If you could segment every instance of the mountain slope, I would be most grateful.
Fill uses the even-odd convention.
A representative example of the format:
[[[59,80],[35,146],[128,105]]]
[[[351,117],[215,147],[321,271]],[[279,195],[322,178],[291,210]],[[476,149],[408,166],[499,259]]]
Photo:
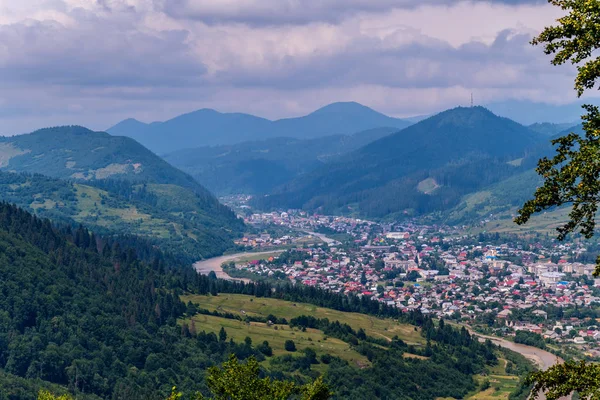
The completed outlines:
[[[329,212],[354,212],[364,216],[380,217],[399,212],[418,214],[449,209],[456,204],[463,195],[501,180],[531,167],[533,160],[526,156],[526,151],[541,143],[540,135],[511,120],[499,117],[482,107],[452,109],[436,115],[401,131],[378,140],[347,155],[342,161],[328,165],[305,175],[279,188],[270,195],[257,199],[255,204],[262,208],[283,207],[317,209]]]
[[[218,194],[234,194],[238,193],[253,194],[265,193],[303,173],[305,173],[337,159],[343,154],[347,153],[375,140],[395,132],[396,128],[378,128],[350,135],[338,135],[306,140],[290,138],[276,138],[230,145],[197,148],[178,151],[163,156],[169,163],[187,172],[212,191]]]
[[[42,129],[29,134],[0,138],[0,169],[8,171],[38,173],[57,178],[65,179],[96,180],[109,178],[114,179],[125,179],[131,181],[151,181],[155,183],[167,183],[189,188],[202,193],[208,193],[188,175],[173,167],[137,142],[129,138],[113,136],[103,132],[95,132],[79,126],[67,126]]]
[[[31,134],[0,139],[0,171],[40,174],[49,177],[76,182],[67,182],[35,176],[21,176],[3,173],[0,177],[0,192],[3,197],[43,215],[57,219],[86,223],[107,232],[137,234],[152,238],[161,246],[174,246],[187,257],[196,259],[219,254],[233,245],[232,239],[244,229],[243,224],[230,209],[220,204],[216,198],[190,176],[172,166],[130,138],[113,136],[102,132],[95,132],[79,127],[62,127],[39,130]]]
[[[303,117],[283,119],[274,121],[246,114],[236,113],[222,113],[209,109],[204,109],[182,115],[161,123],[153,123],[140,130],[140,125],[124,121],[107,130],[111,134],[125,135],[133,138],[160,155],[180,150],[212,145],[229,145],[244,142],[280,137],[289,137],[305,139],[340,134],[346,135],[369,129],[383,127],[392,127],[401,129],[411,124],[410,122],[386,116],[358,103],[334,103]],[[123,129],[132,125],[133,129]]]
[[[372,109],[355,102],[346,102],[344,103],[334,103],[324,107],[306,116],[297,118],[282,119],[274,122],[272,129],[277,133],[281,132],[283,136],[289,136],[301,138],[314,138],[336,134],[350,134],[374,128],[383,127],[391,127],[397,130],[402,129],[412,124],[404,120],[390,117],[375,111]]]
[[[167,264],[158,253],[153,264],[140,262],[131,250],[120,245],[113,245],[81,228],[73,232],[55,226],[3,202],[0,206],[0,290],[3,294],[0,301],[0,398],[34,400],[40,387],[56,390],[60,384],[64,389],[54,393],[72,392],[77,399],[107,399],[154,400],[165,399],[174,381],[180,388],[188,391],[204,389],[204,367],[197,366],[200,359],[208,365],[220,362],[236,347],[227,345],[205,350],[211,342],[210,338],[187,338],[181,335],[181,328],[174,322],[185,312],[185,306],[173,291],[177,282],[197,278],[190,266]],[[136,250],[151,253],[151,246],[141,242]],[[168,362],[168,369],[161,368]]]

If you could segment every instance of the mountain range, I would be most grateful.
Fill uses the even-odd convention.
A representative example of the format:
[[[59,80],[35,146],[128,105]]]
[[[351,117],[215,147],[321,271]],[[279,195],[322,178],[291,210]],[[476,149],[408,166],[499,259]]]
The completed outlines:
[[[328,213],[353,213],[370,217],[384,217],[397,214],[418,215],[439,211],[448,211],[458,204],[463,196],[532,168],[537,160],[541,150],[548,148],[546,136],[506,118],[499,117],[483,107],[464,108],[460,107],[438,114],[398,132],[380,139],[344,156],[338,161],[326,165],[301,176],[279,187],[268,195],[255,198],[255,205],[262,208],[302,208]]]
[[[244,142],[280,137],[311,139],[334,135],[347,135],[374,128],[388,127],[400,129],[410,126],[411,122],[401,119],[389,117],[370,108],[354,102],[332,103],[303,117],[281,119],[273,121],[247,114],[237,113],[223,113],[210,109],[203,109],[176,117],[167,121],[148,124],[132,119],[125,120],[108,129],[107,132],[113,135],[131,137],[158,154],[170,153],[177,150],[216,145],[229,145]]]

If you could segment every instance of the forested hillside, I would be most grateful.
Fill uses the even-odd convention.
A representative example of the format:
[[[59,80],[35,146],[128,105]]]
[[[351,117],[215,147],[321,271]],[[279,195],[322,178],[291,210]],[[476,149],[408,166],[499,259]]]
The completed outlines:
[[[41,215],[56,219],[80,222],[104,232],[137,234],[150,238],[192,260],[220,254],[234,245],[231,239],[243,232],[244,226],[230,209],[220,204],[213,195],[190,176],[174,167],[132,139],[89,130],[81,127],[73,126],[43,129],[30,134],[0,139],[0,168],[4,171],[30,173],[26,177],[6,172],[0,173],[0,192],[3,200],[13,202]],[[45,178],[36,174],[59,179]]]
[[[221,363],[232,353],[242,360],[252,355],[264,363],[268,374],[302,381],[311,379],[319,373],[311,367],[319,363],[309,351],[296,356],[270,356],[265,346],[254,347],[251,341],[237,342],[227,339],[227,333],[205,333],[202,324],[189,325],[180,321],[201,311],[191,303],[185,304],[178,297],[184,293],[208,294],[237,293],[261,297],[266,296],[331,306],[337,309],[362,312],[375,316],[399,318],[405,323],[414,324],[428,344],[425,348],[414,348],[399,340],[389,343],[382,339],[368,337],[341,322],[308,318],[287,322],[297,327],[317,326],[332,337],[340,338],[370,360],[371,367],[360,368],[336,357],[325,360],[325,379],[336,393],[337,398],[368,398],[431,399],[439,397],[462,397],[476,387],[471,376],[496,363],[495,349],[490,343],[481,344],[464,330],[458,331],[447,325],[434,325],[431,320],[418,314],[399,315],[397,310],[367,299],[350,298],[318,289],[287,285],[275,288],[265,284],[231,283],[196,274],[192,268],[179,265],[138,238],[135,250],[126,248],[126,242],[108,241],[82,228],[57,227],[13,206],[2,203],[0,209],[0,289],[2,293],[0,319],[0,386],[6,399],[34,399],[39,389],[66,390],[79,394],[79,398],[165,399],[174,384],[184,393],[207,392],[204,376],[207,367]],[[405,353],[415,354],[422,358],[404,358]]]
[[[215,193],[223,195],[240,193],[247,194],[258,194],[265,193],[303,173],[308,172],[325,164],[335,161],[344,154],[397,131],[397,128],[379,128],[348,135],[337,135],[314,139],[277,138],[230,145],[203,147],[178,151],[164,156],[165,160],[193,176],[199,182]]]
[[[255,205],[264,208],[302,208],[321,211],[325,213],[352,213],[372,217],[382,217],[397,213],[420,215],[436,211],[449,210],[457,204],[463,196],[532,168],[537,160],[532,154],[545,139],[540,135],[513,121],[499,117],[482,107],[450,109],[401,131],[378,140],[349,154],[341,161],[324,166],[274,190],[270,195],[256,199]]]
[[[81,183],[50,178],[37,174],[21,174],[0,172],[0,197],[5,201],[16,204],[40,216],[71,224],[82,223],[105,235],[123,234],[140,235],[163,249],[167,249],[190,263],[199,259],[222,254],[226,250],[233,246],[232,239],[244,229],[243,224],[229,209],[215,201],[208,202],[190,190],[174,185],[133,182],[122,180],[104,180]]]
[[[0,167],[6,171],[37,173],[61,179],[98,180],[109,178],[135,181],[173,184],[191,189],[202,195],[209,195],[207,191],[192,178],[169,164],[137,142],[127,137],[116,137],[103,132],[95,132],[79,126],[65,126],[42,129],[29,134],[0,138]]]

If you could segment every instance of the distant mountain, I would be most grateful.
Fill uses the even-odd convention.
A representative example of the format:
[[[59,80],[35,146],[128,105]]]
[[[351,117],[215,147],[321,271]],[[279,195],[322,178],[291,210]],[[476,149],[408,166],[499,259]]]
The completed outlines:
[[[108,133],[132,137],[150,149],[161,155],[183,149],[217,145],[227,145],[279,137],[287,137],[308,139],[339,134],[346,135],[374,128],[389,127],[401,129],[411,125],[408,121],[386,116],[358,103],[350,102],[331,104],[303,117],[284,119],[273,121],[247,114],[235,113],[222,113],[209,109],[204,109],[182,115],[167,121],[144,126],[135,120],[126,120],[108,129]]]
[[[522,100],[510,100],[499,102],[490,103],[485,106],[496,114],[500,116],[506,117],[525,125],[529,125],[537,123],[546,122],[556,124],[570,123],[574,125],[573,121],[579,121],[581,116],[584,112],[581,106],[584,104],[599,104],[600,100],[591,98],[593,99],[581,100],[570,103],[560,105]]]
[[[544,122],[540,123],[535,123],[528,126],[529,129],[536,132],[549,137],[560,133],[578,124],[574,122],[570,123],[563,123],[559,124]]]
[[[556,134],[551,137],[551,139],[556,138],[567,135],[570,133],[575,133],[580,135],[584,135],[583,126],[581,123],[567,128]]]
[[[196,258],[216,255],[233,246],[231,239],[243,230],[243,225],[231,210],[220,204],[214,196],[190,176],[172,166],[131,138],[113,136],[103,132],[94,132],[82,127],[71,126],[44,129],[25,135],[0,138],[0,171],[36,174],[69,182],[32,175],[0,174],[0,196],[47,217],[85,223],[91,226],[112,232],[138,234],[156,239],[162,244],[177,248],[180,252]]]
[[[392,133],[397,132],[397,128],[379,128],[348,135],[337,135],[314,139],[276,138],[230,145],[203,147],[178,151],[163,156],[168,162],[193,176],[199,182],[217,194],[233,194],[237,193],[254,194],[265,193],[303,173],[308,172],[325,164],[336,160],[342,155]]]
[[[531,168],[537,159],[528,155],[528,151],[539,146],[543,140],[542,136],[511,120],[499,117],[482,107],[457,108],[443,112],[396,133],[385,137],[344,156],[342,161],[324,166],[274,190],[270,195],[257,198],[255,205],[264,208],[302,208],[327,212],[353,213],[373,217],[381,217],[396,213],[415,215],[450,209],[457,204],[464,195]]]
[[[120,122],[116,125],[111,128],[111,134],[115,136],[128,136],[133,137],[137,136],[150,126],[151,124],[144,123],[132,118],[130,118]]]

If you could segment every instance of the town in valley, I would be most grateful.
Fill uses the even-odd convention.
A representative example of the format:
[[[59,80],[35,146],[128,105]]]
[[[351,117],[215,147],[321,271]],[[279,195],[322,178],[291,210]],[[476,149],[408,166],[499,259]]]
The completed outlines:
[[[547,233],[505,234],[473,230],[466,226],[456,227],[409,222],[383,223],[348,217],[312,214],[298,209],[265,213],[246,213],[245,222],[255,228],[256,234],[249,234],[237,241],[238,246],[251,251],[260,250],[261,255],[253,258],[251,253],[241,261],[231,262],[224,269],[233,277],[287,281],[355,296],[372,298],[405,311],[418,310],[422,313],[467,325],[478,332],[512,338],[517,342],[543,347],[560,355],[577,354],[600,359],[600,324],[597,319],[600,302],[600,280],[593,276],[598,242],[578,237],[560,242]]]

